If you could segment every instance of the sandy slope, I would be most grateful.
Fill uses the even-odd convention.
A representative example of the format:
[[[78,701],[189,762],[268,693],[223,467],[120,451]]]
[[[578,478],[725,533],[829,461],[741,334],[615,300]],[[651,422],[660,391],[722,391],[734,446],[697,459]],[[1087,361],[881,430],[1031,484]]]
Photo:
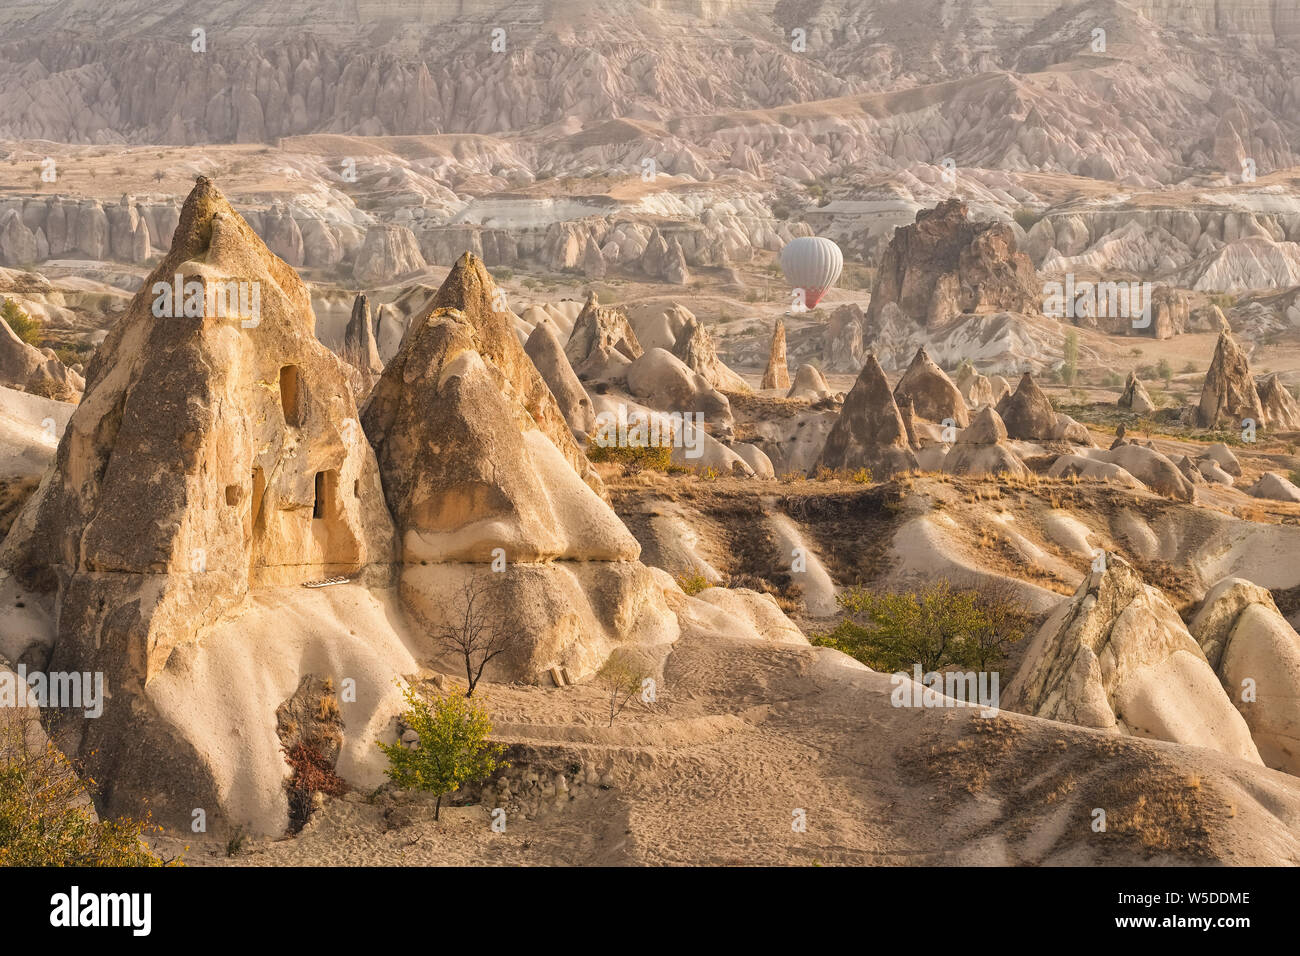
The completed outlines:
[[[1012,714],[982,718],[975,709],[894,708],[890,702],[890,680],[825,649],[711,637],[696,631],[681,639],[669,659],[658,704],[624,713],[611,729],[596,717],[602,704],[593,688],[550,689],[492,686],[484,693],[519,772],[565,772],[570,792],[527,818],[510,814],[505,834],[491,831],[487,806],[452,808],[435,825],[429,802],[353,793],[331,802],[296,839],[247,842],[238,857],[226,857],[224,841],[192,842],[182,856],[192,865],[585,864],[1064,864],[1173,863],[1292,864],[1300,862],[1300,780],[1199,749],[1113,736]],[[574,765],[613,775],[609,789],[572,783]],[[1107,809],[1107,833],[1092,832],[1092,811]],[[807,832],[797,834],[791,826],[797,808],[806,811]],[[175,854],[187,841],[166,837],[157,846]]]

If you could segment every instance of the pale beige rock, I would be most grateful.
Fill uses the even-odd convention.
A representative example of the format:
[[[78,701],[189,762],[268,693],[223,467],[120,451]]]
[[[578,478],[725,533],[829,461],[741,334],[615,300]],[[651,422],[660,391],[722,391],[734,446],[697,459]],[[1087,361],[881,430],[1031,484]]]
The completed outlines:
[[[791,387],[786,354],[786,337],[784,325],[778,318],[774,327],[768,362],[764,372],[760,387],[764,389],[787,389]]]
[[[1267,425],[1246,356],[1226,329],[1219,336],[1214,356],[1206,375],[1196,415],[1196,425],[1205,428],[1213,428],[1223,424],[1239,428],[1246,419],[1251,419],[1258,425]]]
[[[833,394],[822,374],[815,366],[805,364],[798,367],[792,386],[785,397],[801,399],[814,403],[830,398]]]
[[[1155,410],[1155,405],[1144,386],[1134,373],[1130,372],[1124,391],[1117,402],[1117,407],[1142,415],[1148,414]]]
[[[1143,583],[1137,572],[1115,554],[1106,554],[1106,571],[1092,573],[1043,625],[1032,640],[1022,665],[1004,694],[1004,708],[1108,731],[1208,747],[1255,764],[1261,760],[1246,723],[1227,697],[1199,645],[1188,632],[1175,608],[1158,590]]]
[[[590,399],[569,362],[556,335],[554,322],[544,319],[535,325],[525,344],[525,350],[547,384],[571,430],[578,436],[584,436],[595,427],[595,418]]]
[[[883,371],[873,354],[869,356],[857,380],[846,397],[838,419],[827,437],[816,466],[834,469],[870,469],[874,477],[881,478],[917,467],[916,459],[909,445],[905,424]]]
[[[910,400],[917,415],[932,422],[941,423],[949,420],[961,429],[969,423],[969,414],[964,397],[954,383],[930,358],[923,346],[918,349],[911,363],[900,379],[894,390],[896,401],[905,397]]]

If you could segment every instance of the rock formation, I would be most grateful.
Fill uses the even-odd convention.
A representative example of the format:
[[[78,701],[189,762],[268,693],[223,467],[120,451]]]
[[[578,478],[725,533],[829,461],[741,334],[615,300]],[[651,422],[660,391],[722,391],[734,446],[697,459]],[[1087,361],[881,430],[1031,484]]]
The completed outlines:
[[[965,427],[969,422],[969,415],[964,398],[954,383],[930,358],[923,346],[916,353],[911,363],[894,389],[895,399],[909,398],[917,415],[930,421],[940,423],[951,420],[957,427]]]
[[[274,257],[207,178],[200,178],[185,203],[171,248],[93,356],[83,400],[69,421],[48,477],[20,515],[0,554],[0,564],[49,602],[57,628],[46,651],[51,671],[102,672],[111,693],[101,718],[70,722],[62,742],[99,779],[112,779],[111,799],[119,806],[147,796],[156,816],[187,825],[194,807],[208,807],[210,818],[256,819],[260,828],[287,812],[281,785],[286,769],[276,741],[255,734],[230,748],[245,720],[274,727],[274,708],[302,676],[298,668],[331,659],[365,684],[366,702],[348,721],[361,733],[390,688],[364,681],[361,658],[394,646],[376,632],[369,649],[348,650],[346,630],[319,621],[292,642],[300,648],[254,674],[236,676],[212,663],[230,644],[217,634],[223,622],[281,587],[342,574],[383,584],[389,577],[395,544],[374,457],[360,427],[342,362],[316,340],[309,291],[290,267]],[[168,691],[178,669],[193,668],[181,702]],[[184,298],[171,296],[177,275],[186,283]]]
[[[814,403],[830,398],[833,394],[821,373],[815,366],[805,364],[798,367],[793,383],[787,393],[786,398],[801,399]]]
[[[380,223],[370,227],[354,262],[353,275],[356,280],[364,285],[371,286],[391,281],[403,275],[423,269],[427,265],[411,230],[404,226]]]
[[[1057,433],[1057,414],[1046,395],[1033,380],[1032,376],[1027,371],[1022,377],[1015,391],[1001,399],[996,410],[1004,423],[1008,434],[1011,438],[1021,440],[1053,440]]]
[[[1300,774],[1300,651],[1300,637],[1278,610],[1270,591],[1243,579],[1229,578],[1213,586],[1188,627],[1217,673],[1226,692],[1244,718],[1264,764],[1294,774]]]
[[[1005,693],[1004,706],[1008,709],[1112,732],[1184,743],[1214,749],[1253,763],[1261,760],[1246,723],[1228,699],[1200,646],[1185,627],[1177,611],[1158,590],[1145,584],[1135,570],[1118,555],[1106,554],[1104,570],[1091,572],[1070,600],[1053,613],[1034,636],[1022,664]]]
[[[985,404],[975,413],[970,424],[959,433],[955,442],[944,458],[942,466],[943,471],[954,474],[973,475],[987,475],[1010,474],[1020,476],[1027,475],[1029,470],[1022,460],[1006,445],[1007,433],[1004,424],[991,406]]]
[[[566,668],[576,679],[594,672],[617,644],[665,645],[677,637],[677,621],[664,605],[663,581],[637,561],[640,547],[608,505],[583,482],[527,407],[528,379],[494,361],[483,331],[486,303],[452,275],[433,309],[416,321],[366,403],[362,417],[383,474],[384,491],[400,535],[401,594],[404,607],[422,627],[433,631],[456,614],[469,589],[482,589],[482,598],[512,636],[506,651],[489,665],[488,679],[539,681],[554,668]],[[457,264],[466,273],[482,273],[480,261],[467,257]]]
[[[544,320],[535,325],[525,344],[525,351],[544,379],[575,437],[582,441],[595,425],[595,416],[590,399],[569,362],[555,333],[553,321]]]
[[[1287,387],[1280,382],[1277,373],[1272,373],[1257,385],[1257,389],[1263,420],[1269,428],[1275,431],[1300,431],[1300,405]]]
[[[576,374],[584,381],[620,380],[625,376],[628,365],[644,353],[624,311],[599,306],[596,293],[591,292],[575,322],[564,351]]]
[[[41,350],[21,340],[4,320],[0,320],[0,384],[63,401],[77,401],[86,385],[81,375],[65,366],[51,349]]]
[[[699,412],[710,425],[730,430],[733,420],[729,400],[701,375],[695,372],[673,354],[661,348],[651,348],[629,365],[626,374],[628,392],[653,409],[668,412]]]
[[[1155,410],[1155,406],[1144,386],[1134,372],[1130,372],[1124,390],[1116,405],[1122,409],[1128,410],[1140,415],[1146,415]]]
[[[1252,497],[1289,502],[1300,502],[1300,488],[1286,478],[1275,472],[1265,472],[1248,491]]]
[[[786,338],[784,325],[779,319],[775,322],[768,362],[760,385],[761,389],[790,389],[790,381],[786,352]]]
[[[1224,424],[1230,427],[1240,428],[1244,419],[1250,419],[1260,426],[1267,424],[1246,356],[1226,329],[1219,336],[1215,353],[1205,379],[1195,418],[1196,424],[1203,428],[1214,428]]]
[[[896,473],[917,468],[917,461],[909,445],[906,428],[885,375],[873,353],[868,358],[855,384],[846,397],[840,415],[828,436],[817,462],[817,467],[854,470],[867,467],[875,478],[884,479]]]
[[[984,405],[995,405],[1001,396],[995,396],[991,380],[977,371],[973,365],[964,361],[959,367],[953,380],[960,393],[970,408],[978,408]]]
[[[376,375],[383,372],[383,363],[380,357],[374,332],[374,325],[368,300],[364,294],[359,293],[354,302],[352,313],[344,334],[344,359],[363,372]]]
[[[1014,233],[1007,223],[970,223],[966,204],[958,199],[949,199],[932,208],[918,211],[913,224],[897,228],[882,259],[867,314],[868,322],[877,320],[886,305],[894,302],[915,322],[931,328],[961,313],[1041,312],[1042,297],[1032,262],[1023,252],[1017,251]]]

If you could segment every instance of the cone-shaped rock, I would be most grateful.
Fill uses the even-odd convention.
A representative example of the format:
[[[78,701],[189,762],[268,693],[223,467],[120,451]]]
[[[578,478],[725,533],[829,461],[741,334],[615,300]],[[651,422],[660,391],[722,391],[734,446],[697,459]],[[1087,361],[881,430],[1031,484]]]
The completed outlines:
[[[275,706],[297,686],[304,649],[237,680],[228,669],[205,670],[223,645],[215,629],[224,617],[285,586],[343,574],[386,583],[391,577],[394,542],[373,453],[360,427],[343,363],[316,340],[309,290],[290,267],[273,255],[209,180],[201,177],[182,208],[171,247],[92,358],[84,398],[67,425],[50,472],[15,523],[0,562],[51,606],[55,630],[49,669],[103,674],[109,694],[102,717],[85,720],[73,744],[95,778],[112,780],[112,800],[147,795],[158,818],[188,820],[193,806],[207,806],[209,826],[237,802],[245,809],[244,821],[285,815],[284,762],[274,735]],[[240,742],[237,762],[225,744],[245,719],[263,721]],[[350,719],[363,727],[376,696]],[[361,667],[354,656],[334,654],[339,667]],[[234,708],[218,719],[214,712],[228,703]]]
[[[593,672],[616,643],[662,644],[676,638],[676,620],[664,605],[662,586],[651,571],[637,561],[640,546],[606,502],[580,479],[534,416],[525,409],[514,379],[481,350],[477,326],[459,309],[438,309],[414,324],[367,400],[362,419],[379,461],[385,492],[401,538],[402,603],[422,628],[434,634],[456,614],[466,586],[490,589],[481,599],[509,636],[505,652],[488,667],[488,679],[539,681],[554,667],[566,667],[577,678]]]
[[[896,399],[906,396],[911,400],[916,415],[933,422],[943,422],[950,419],[957,427],[965,427],[970,420],[965,400],[956,385],[930,358],[923,347],[918,349],[913,360],[899,381],[894,391]]]
[[[1205,428],[1213,428],[1221,424],[1238,427],[1247,417],[1259,425],[1267,424],[1250,370],[1248,360],[1229,332],[1225,330],[1220,333],[1212,362],[1206,376],[1196,416],[1196,425]]]
[[[344,358],[360,370],[373,374],[382,374],[383,363],[379,355],[368,298],[363,294],[358,294],[355,300],[352,312],[344,334]]]
[[[909,445],[906,427],[884,373],[874,355],[870,354],[852,389],[846,397],[839,417],[830,432],[817,463],[818,467],[854,469],[864,467],[870,469],[875,477],[881,478],[918,467]]]
[[[762,379],[761,388],[766,389],[790,389],[790,381],[786,352],[786,336],[784,324],[778,319],[775,324],[770,349],[769,360]]]
[[[1002,399],[996,410],[1003,421],[1009,437],[1019,440],[1051,440],[1056,437],[1057,425],[1057,415],[1045,393],[1035,383],[1030,373],[1025,372],[1016,390]]]
[[[1288,389],[1278,379],[1277,373],[1273,373],[1264,379],[1257,387],[1264,422],[1270,428],[1276,431],[1293,431],[1300,430],[1300,405]]]
[[[541,431],[551,440],[574,469],[592,489],[603,495],[603,483],[572,436],[563,413],[543,378],[526,353],[514,330],[510,313],[495,310],[498,303],[505,309],[504,299],[499,301],[495,285],[482,260],[470,253],[465,253],[457,261],[429,305],[421,315],[411,321],[407,337],[417,328],[423,328],[432,314],[440,309],[457,309],[472,327],[476,349],[510,380],[518,399]]]
[[[1125,390],[1117,402],[1119,408],[1129,410],[1137,414],[1147,414],[1155,410],[1155,405],[1144,386],[1134,372],[1130,372],[1127,381]]]
[[[525,351],[539,371],[556,400],[571,430],[577,435],[587,435],[595,426],[595,415],[590,398],[572,368],[556,335],[554,323],[548,319],[536,323],[525,344]]]
[[[1043,625],[1033,639],[1019,671],[1005,692],[1006,709],[1103,730],[1211,748],[1253,763],[1261,761],[1246,724],[1225,693],[1199,644],[1192,638],[1177,611],[1160,591],[1145,584],[1135,570],[1115,554],[1105,555],[1105,571],[1094,571]]]

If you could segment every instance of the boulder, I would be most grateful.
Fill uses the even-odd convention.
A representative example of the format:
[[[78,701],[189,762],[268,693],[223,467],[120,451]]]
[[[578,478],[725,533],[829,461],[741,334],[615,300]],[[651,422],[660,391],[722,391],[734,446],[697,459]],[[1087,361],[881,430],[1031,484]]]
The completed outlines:
[[[1237,457],[1225,443],[1217,442],[1210,445],[1206,450],[1203,457],[1208,458],[1216,463],[1229,475],[1235,477],[1241,477],[1243,473],[1241,465]]]
[[[1300,502],[1300,488],[1286,478],[1274,472],[1265,472],[1248,491],[1252,497],[1289,502]]]
[[[1124,391],[1116,403],[1119,408],[1133,412],[1139,415],[1146,415],[1154,411],[1156,407],[1144,386],[1134,372],[1130,372],[1126,384]]]
[[[997,401],[1001,396],[995,396],[991,380],[977,371],[969,362],[963,362],[959,367],[953,381],[968,405],[972,408],[978,408],[983,405],[996,405]]]
[[[833,394],[821,373],[815,366],[805,364],[798,367],[793,383],[785,397],[793,399],[802,399],[814,403],[830,398]]]
[[[628,366],[626,380],[628,391],[654,410],[670,412],[700,412],[709,424],[729,429],[733,422],[729,399],[673,354],[661,348],[654,348],[647,351]]]

